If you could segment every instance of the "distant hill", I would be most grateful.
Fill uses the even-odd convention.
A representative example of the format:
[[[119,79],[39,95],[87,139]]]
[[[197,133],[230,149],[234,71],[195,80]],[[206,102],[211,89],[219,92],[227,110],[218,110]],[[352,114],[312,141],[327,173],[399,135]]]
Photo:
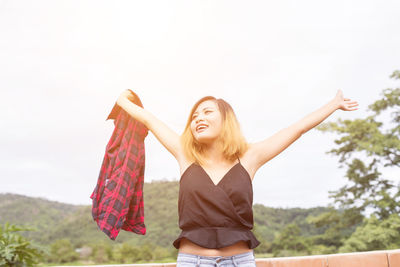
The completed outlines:
[[[37,228],[36,232],[24,232],[23,234],[40,244],[47,245],[58,239],[68,238],[77,247],[87,244],[102,242],[113,244],[121,242],[128,242],[138,246],[147,242],[170,248],[174,239],[179,235],[177,207],[179,182],[175,181],[156,181],[144,184],[144,202],[145,222],[147,230],[146,235],[139,235],[121,230],[115,241],[110,240],[104,233],[100,231],[92,218],[90,205],[72,205],[43,199],[8,193],[0,195],[0,224],[8,222]],[[308,209],[295,208],[287,209],[270,208],[260,204],[254,204],[255,235],[260,239],[271,242],[274,238],[275,234],[288,224],[295,222],[301,228],[303,235],[313,235],[323,231],[314,228],[306,223],[305,219],[310,215],[316,215],[326,210],[326,208],[320,207]]]

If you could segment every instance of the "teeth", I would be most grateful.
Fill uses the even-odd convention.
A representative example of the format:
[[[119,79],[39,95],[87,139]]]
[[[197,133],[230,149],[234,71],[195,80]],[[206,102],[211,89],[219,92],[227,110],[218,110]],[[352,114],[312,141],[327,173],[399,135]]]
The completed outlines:
[[[203,125],[200,126],[196,129],[199,130],[207,128],[207,126]]]

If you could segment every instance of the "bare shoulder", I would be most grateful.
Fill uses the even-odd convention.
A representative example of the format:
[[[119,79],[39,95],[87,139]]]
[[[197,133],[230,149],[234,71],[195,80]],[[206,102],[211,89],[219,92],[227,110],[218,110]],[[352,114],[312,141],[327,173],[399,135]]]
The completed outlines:
[[[253,180],[256,172],[258,170],[257,161],[255,160],[254,149],[254,144],[249,143],[249,147],[247,151],[240,157],[240,160],[242,165],[246,170],[250,176],[251,180]]]

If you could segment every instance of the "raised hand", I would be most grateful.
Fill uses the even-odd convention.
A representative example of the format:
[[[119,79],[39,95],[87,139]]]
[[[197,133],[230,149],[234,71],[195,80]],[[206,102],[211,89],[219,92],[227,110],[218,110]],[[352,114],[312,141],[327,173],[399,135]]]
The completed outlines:
[[[357,110],[358,102],[356,101],[352,101],[351,99],[343,97],[343,92],[339,89],[334,99],[334,100],[337,104],[337,109],[340,109],[346,111],[350,111]]]
[[[132,102],[134,102],[135,97],[129,89],[127,89],[123,91],[120,95],[117,100],[118,105],[119,104],[122,98],[122,100],[123,102],[123,99],[127,99],[131,101]]]

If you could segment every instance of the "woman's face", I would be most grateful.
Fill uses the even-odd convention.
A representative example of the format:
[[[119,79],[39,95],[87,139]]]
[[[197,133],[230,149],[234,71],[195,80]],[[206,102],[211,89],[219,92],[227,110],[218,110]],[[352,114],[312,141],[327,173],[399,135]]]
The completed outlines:
[[[219,136],[222,128],[222,117],[218,107],[217,103],[211,100],[207,100],[200,103],[200,104],[195,111],[192,116],[191,126],[191,130],[194,137],[198,142],[203,143],[209,144],[216,140]]]

